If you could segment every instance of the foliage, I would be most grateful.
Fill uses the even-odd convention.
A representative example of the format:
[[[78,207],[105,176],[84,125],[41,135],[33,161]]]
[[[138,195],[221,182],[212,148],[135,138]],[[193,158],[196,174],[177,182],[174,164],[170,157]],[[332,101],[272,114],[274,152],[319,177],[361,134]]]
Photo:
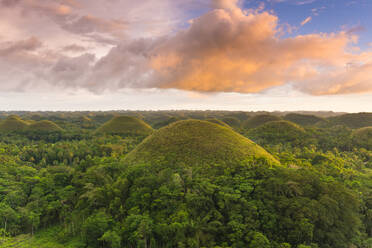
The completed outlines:
[[[359,146],[367,149],[372,150],[372,125],[371,127],[367,127],[358,129],[353,132],[353,142]]]
[[[365,127],[372,126],[372,113],[355,113],[351,114],[346,114],[330,118],[329,119],[332,125],[344,125],[350,128],[356,129],[359,128]]]
[[[277,248],[347,248],[351,247],[372,248],[372,152],[370,144],[370,128],[352,130],[361,117],[366,118],[365,114],[347,116],[347,126],[331,118],[321,124],[306,124],[304,128],[287,121],[273,121],[243,132],[248,138],[252,138],[258,145],[229,128],[206,121],[187,120],[175,122],[155,132],[144,140],[141,133],[112,135],[108,133],[97,133],[93,130],[117,114],[112,112],[82,113],[19,113],[23,117],[9,116],[0,124],[15,122],[26,128],[18,128],[0,133],[0,247],[40,248],[149,247],[213,247],[238,248],[242,247]],[[120,113],[140,117],[154,124],[170,118],[185,119],[192,117],[203,119],[233,117],[246,121],[248,114],[241,112],[195,111],[143,112],[135,113]],[[44,120],[52,121],[65,130],[47,133],[29,131],[27,127]],[[141,130],[143,123],[134,119]]]

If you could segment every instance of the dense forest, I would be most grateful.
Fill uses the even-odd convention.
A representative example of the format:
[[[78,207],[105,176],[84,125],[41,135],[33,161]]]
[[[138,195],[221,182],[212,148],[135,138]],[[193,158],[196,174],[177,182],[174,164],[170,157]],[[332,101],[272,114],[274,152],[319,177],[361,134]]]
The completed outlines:
[[[109,112],[0,112],[0,247],[39,248],[94,248],[149,247],[282,248],[372,248],[372,113],[351,114],[326,112],[303,113],[220,111],[115,111]]]

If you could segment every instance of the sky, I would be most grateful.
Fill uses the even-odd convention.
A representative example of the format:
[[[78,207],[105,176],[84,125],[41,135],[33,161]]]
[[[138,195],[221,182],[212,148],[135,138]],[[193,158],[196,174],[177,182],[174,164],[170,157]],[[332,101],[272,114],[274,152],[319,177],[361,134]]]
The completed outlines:
[[[171,0],[0,0],[0,110],[152,110],[185,109],[294,111],[298,110],[352,112],[372,112],[372,4],[370,0]]]

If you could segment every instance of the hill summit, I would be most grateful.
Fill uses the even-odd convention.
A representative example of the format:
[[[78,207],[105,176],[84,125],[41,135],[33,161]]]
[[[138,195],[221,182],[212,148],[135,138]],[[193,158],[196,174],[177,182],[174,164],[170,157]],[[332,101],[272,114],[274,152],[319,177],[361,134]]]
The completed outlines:
[[[290,121],[299,125],[304,126],[309,126],[314,125],[321,122],[325,122],[325,119],[319,117],[314,115],[306,115],[294,113],[289,113],[291,114],[287,114],[284,118],[285,120]]]
[[[27,127],[27,131],[38,132],[48,133],[53,132],[59,132],[63,130],[63,129],[53,122],[48,120],[43,120],[31,124]]]
[[[372,126],[370,127],[366,127],[358,129],[353,132],[353,141],[358,145],[367,149],[372,150]]]
[[[215,118],[212,118],[204,120],[206,121],[217,124],[221,126],[231,128],[229,125],[222,121],[218,119]]]
[[[115,117],[104,124],[99,128],[95,131],[98,133],[119,134],[132,135],[148,135],[152,133],[153,129],[148,124],[141,120],[135,117],[129,116],[117,116]]]
[[[298,143],[303,141],[304,137],[306,134],[304,129],[296,124],[289,121],[281,120],[279,121],[274,121],[268,122],[254,129],[248,130],[248,137],[260,144],[263,143],[270,143],[274,144],[281,143],[294,142]]]
[[[274,121],[280,121],[281,119],[282,118],[273,115],[265,114],[260,114],[262,115],[257,115],[252,117],[246,121],[243,125],[243,126],[245,129],[249,129],[256,128],[266,123]]]
[[[184,120],[173,123],[166,127],[160,129],[144,140],[138,147],[128,154],[125,160],[130,164],[141,163],[145,163],[154,164],[158,163],[177,164],[183,164],[191,166],[203,164],[216,165],[228,165],[241,162],[245,160],[254,159],[252,160],[262,159],[271,164],[278,164],[277,160],[264,149],[250,140],[235,132],[230,128],[206,121],[194,120]]]
[[[28,125],[28,123],[20,118],[19,116],[13,115],[9,115],[0,125],[0,131],[3,132],[17,132],[24,131]]]

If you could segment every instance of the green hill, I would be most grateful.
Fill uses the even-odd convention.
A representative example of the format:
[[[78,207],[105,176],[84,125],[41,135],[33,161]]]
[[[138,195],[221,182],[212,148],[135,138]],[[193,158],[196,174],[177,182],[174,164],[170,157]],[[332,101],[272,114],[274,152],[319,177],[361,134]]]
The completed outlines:
[[[206,121],[220,125],[226,127],[231,128],[229,125],[222,121],[218,119],[214,118],[212,118],[204,120]]]
[[[280,120],[282,121],[275,121],[269,122],[258,127],[259,128],[251,129],[248,133],[248,137],[252,139],[260,144],[273,144],[290,142],[294,142],[298,143],[302,141],[306,133],[304,129],[296,124],[288,121]]]
[[[233,128],[240,128],[241,124],[241,121],[238,119],[234,117],[224,117],[226,118],[222,118],[221,120],[228,125]]]
[[[112,119],[104,124],[96,130],[96,133],[118,134],[131,135],[148,135],[152,133],[153,129],[148,124],[141,120],[135,117],[131,116],[117,116]]]
[[[0,125],[0,132],[15,132],[24,131],[28,125],[28,123],[19,117],[15,115],[9,115]]]
[[[153,127],[156,129],[158,129],[162,127],[166,126],[172,123],[180,120],[179,118],[175,117],[171,117],[165,120],[160,121],[154,124]]]
[[[367,149],[372,150],[372,126],[370,127],[366,127],[358,129],[353,132],[353,142],[359,146],[363,147]]]
[[[348,114],[342,115],[335,117],[329,118],[332,124],[337,125],[344,125],[351,128],[356,129],[364,127],[368,127],[372,126],[372,113],[357,113],[353,114]]]
[[[292,122],[302,126],[311,126],[317,124],[317,123],[325,121],[325,119],[318,117],[314,115],[307,115],[294,113],[290,113],[285,116],[284,119]]]
[[[245,122],[244,121],[243,128],[248,129],[255,128],[260,126],[266,123],[273,121],[277,121],[281,120],[281,118],[273,115],[265,114],[261,114],[263,115],[257,115],[252,117]]]
[[[207,121],[193,120],[184,120],[172,124],[157,131],[143,141],[137,148],[127,155],[126,160],[129,164],[142,163],[147,163],[151,164],[164,163],[172,165],[179,164],[184,164],[190,166],[204,164],[214,165],[219,164],[232,164],[249,159],[264,159],[270,163],[278,163],[273,157],[261,147],[250,140],[233,131],[231,128],[227,128]]]
[[[63,129],[53,122],[48,120],[42,120],[29,125],[26,130],[27,131],[43,133],[56,132],[57,132],[63,131]]]

